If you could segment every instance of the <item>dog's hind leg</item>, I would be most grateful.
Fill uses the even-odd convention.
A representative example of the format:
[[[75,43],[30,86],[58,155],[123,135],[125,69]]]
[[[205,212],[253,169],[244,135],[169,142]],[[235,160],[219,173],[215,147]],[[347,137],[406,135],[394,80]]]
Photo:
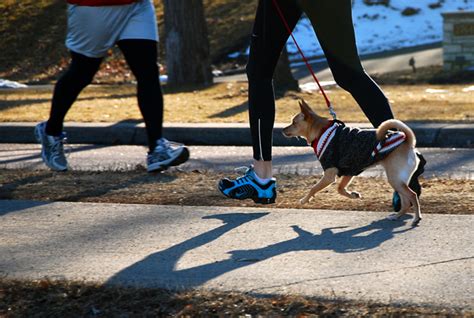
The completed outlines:
[[[390,160],[383,163],[387,174],[388,181],[395,191],[399,193],[401,200],[401,210],[396,214],[389,216],[390,219],[397,219],[404,214],[407,213],[412,206],[415,208],[415,217],[413,225],[417,225],[421,218],[421,210],[417,194],[408,187],[408,183],[418,163],[416,156],[414,151],[409,153],[409,157],[408,160],[400,156],[392,156],[392,158],[386,158]]]
[[[395,214],[389,215],[389,219],[395,220],[403,215],[408,212],[411,207],[415,207],[415,218],[412,225],[416,226],[422,219],[421,215],[421,211],[418,197],[416,193],[412,190],[406,184],[402,184],[399,186],[393,188],[399,193],[401,200],[401,208],[399,212]]]
[[[402,198],[402,201],[401,212],[405,213],[413,206],[415,210],[415,218],[413,222],[413,225],[417,225],[420,221],[422,217],[421,216],[421,211],[418,197],[416,193],[411,189],[409,188],[407,184],[403,184],[397,191],[398,191]],[[404,200],[405,202],[405,207],[404,204]]]
[[[343,176],[341,179],[340,183],[338,185],[338,193],[344,196],[352,199],[356,199],[361,198],[361,197],[360,193],[356,192],[348,192],[347,189],[353,179],[353,176]]]

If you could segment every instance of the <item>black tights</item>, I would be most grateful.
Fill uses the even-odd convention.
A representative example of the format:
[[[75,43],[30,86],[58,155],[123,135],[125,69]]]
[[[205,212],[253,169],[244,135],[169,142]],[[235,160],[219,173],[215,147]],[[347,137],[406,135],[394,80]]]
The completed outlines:
[[[159,80],[159,72],[157,62],[157,46],[155,41],[149,40],[122,40],[117,43],[137,81],[137,94],[138,104],[145,123],[150,151],[154,149],[157,140],[162,137],[163,108],[163,97]],[[72,105],[82,90],[89,85],[100,66],[103,58],[90,58],[75,52],[71,52],[72,61],[68,69],[58,81],[55,87],[52,102],[50,117],[47,123],[46,133],[50,135],[56,136],[60,135],[63,129],[64,118]]]
[[[309,17],[325,55],[329,66],[338,85],[352,94],[352,95],[372,124],[376,127],[385,120],[393,118],[391,108],[387,99],[381,90],[365,71],[362,66],[357,51],[351,12],[351,0],[277,0],[279,6],[292,30],[304,12]],[[249,112],[252,137],[254,159],[267,161],[271,160],[272,133],[275,116],[275,103],[272,77],[281,52],[288,38],[288,34],[271,0],[259,0],[257,12],[251,39],[250,54],[247,69],[249,84]]]

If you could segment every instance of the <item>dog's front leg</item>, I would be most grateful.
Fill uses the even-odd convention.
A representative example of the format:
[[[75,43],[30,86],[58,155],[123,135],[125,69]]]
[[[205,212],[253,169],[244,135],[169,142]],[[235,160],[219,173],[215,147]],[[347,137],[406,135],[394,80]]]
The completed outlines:
[[[338,170],[337,168],[331,168],[326,170],[325,169],[323,176],[319,181],[310,191],[307,195],[300,200],[300,203],[303,204],[307,203],[316,193],[324,189],[330,185],[331,184],[335,182]]]
[[[343,176],[338,186],[338,193],[344,196],[352,199],[356,199],[361,198],[361,197],[360,193],[354,191],[349,193],[347,190],[347,188],[351,182],[353,178],[353,176]]]

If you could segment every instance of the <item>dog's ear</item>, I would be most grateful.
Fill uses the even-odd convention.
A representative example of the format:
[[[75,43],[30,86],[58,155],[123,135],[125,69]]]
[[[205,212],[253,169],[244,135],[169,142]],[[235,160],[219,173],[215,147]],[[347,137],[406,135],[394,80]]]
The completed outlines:
[[[306,103],[304,99],[300,99],[299,101],[299,105],[302,113],[304,114],[305,118],[315,114],[308,104]]]

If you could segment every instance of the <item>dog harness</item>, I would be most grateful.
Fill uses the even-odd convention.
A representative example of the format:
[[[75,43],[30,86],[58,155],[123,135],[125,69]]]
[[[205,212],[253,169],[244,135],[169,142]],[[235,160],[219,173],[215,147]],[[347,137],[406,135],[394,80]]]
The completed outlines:
[[[311,144],[314,151],[324,170],[334,167],[338,169],[338,176],[355,176],[359,174],[368,167],[383,159],[406,140],[406,135],[400,131],[389,131],[386,135],[384,139],[380,141],[376,139],[376,129],[363,129],[347,127],[343,122],[336,120],[330,122],[324,130],[319,139],[315,139]]]

